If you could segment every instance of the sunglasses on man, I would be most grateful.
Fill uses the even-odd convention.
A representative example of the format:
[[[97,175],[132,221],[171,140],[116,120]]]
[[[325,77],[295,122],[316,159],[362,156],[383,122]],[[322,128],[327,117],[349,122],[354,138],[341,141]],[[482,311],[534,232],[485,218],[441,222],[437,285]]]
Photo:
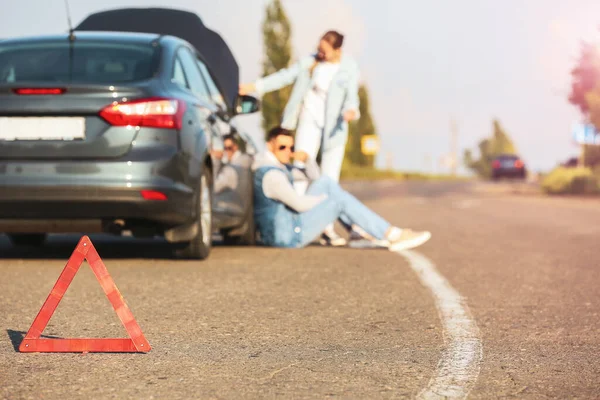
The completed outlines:
[[[290,149],[293,153],[295,149],[294,145],[290,146],[284,145],[280,145],[278,148],[279,151],[283,151],[287,149]]]

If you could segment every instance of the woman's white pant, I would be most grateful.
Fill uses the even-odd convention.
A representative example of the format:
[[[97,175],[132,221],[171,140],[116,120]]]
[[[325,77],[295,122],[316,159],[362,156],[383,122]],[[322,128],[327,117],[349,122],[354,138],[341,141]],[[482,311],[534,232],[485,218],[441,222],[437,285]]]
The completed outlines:
[[[295,151],[302,151],[307,153],[310,159],[315,160],[317,156],[322,142],[323,128],[319,126],[308,112],[302,112],[297,126],[295,141]],[[320,168],[321,175],[327,176],[336,182],[339,182],[341,170],[345,153],[345,145],[341,145],[322,152]],[[331,237],[334,233],[334,224],[329,224],[325,230]],[[301,184],[296,186],[296,189],[302,194],[306,191],[307,187]],[[302,166],[302,162],[296,162],[296,165]]]
[[[316,124],[313,118],[306,111],[301,114],[296,134],[295,145],[295,151],[303,151],[307,153],[310,159],[316,159],[321,144],[323,132],[323,128]],[[320,166],[321,174],[329,177],[336,182],[339,182],[340,174],[345,152],[345,145],[341,145],[327,150],[322,153]]]

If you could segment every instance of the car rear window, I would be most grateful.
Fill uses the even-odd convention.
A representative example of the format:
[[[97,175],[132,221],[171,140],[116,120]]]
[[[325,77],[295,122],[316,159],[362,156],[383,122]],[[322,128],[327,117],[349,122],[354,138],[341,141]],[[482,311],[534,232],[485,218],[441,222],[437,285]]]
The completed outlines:
[[[151,78],[159,66],[159,48],[150,44],[114,43],[103,43],[79,41],[75,40],[71,50],[69,41],[59,42],[20,43],[18,44],[0,43],[0,83],[38,82],[107,83],[117,83],[138,81]]]

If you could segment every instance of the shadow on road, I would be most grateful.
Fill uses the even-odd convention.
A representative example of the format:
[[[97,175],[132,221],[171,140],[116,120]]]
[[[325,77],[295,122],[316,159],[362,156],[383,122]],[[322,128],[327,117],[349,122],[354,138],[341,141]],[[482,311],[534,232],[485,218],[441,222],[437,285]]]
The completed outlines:
[[[15,351],[15,352],[19,352],[19,348],[25,337],[27,333],[27,332],[20,331],[16,331],[9,329],[7,329],[7,333]],[[60,339],[62,338],[55,336],[45,335],[41,334],[39,338],[50,339]]]
[[[16,331],[9,329],[7,331],[10,340],[14,348],[15,352],[19,352],[19,347],[21,344],[26,334],[26,332]]]
[[[89,235],[94,246],[97,250],[101,258],[114,259],[169,259],[178,260],[173,255],[173,245],[162,239],[140,239],[101,234]],[[0,234],[0,259],[61,259],[68,260],[83,235],[63,234],[50,235],[44,244],[38,247],[31,246],[14,247],[6,235]],[[231,247],[224,244],[220,238],[214,238],[212,247]]]
[[[171,245],[164,240],[156,239],[139,239],[116,237],[108,235],[90,235],[90,239],[98,251],[100,257],[111,259],[117,258],[124,259],[145,258],[174,259]],[[50,235],[44,245],[37,247],[21,247],[13,246],[6,236],[0,234],[0,259],[62,259],[67,260],[75,249],[81,237],[77,235]]]

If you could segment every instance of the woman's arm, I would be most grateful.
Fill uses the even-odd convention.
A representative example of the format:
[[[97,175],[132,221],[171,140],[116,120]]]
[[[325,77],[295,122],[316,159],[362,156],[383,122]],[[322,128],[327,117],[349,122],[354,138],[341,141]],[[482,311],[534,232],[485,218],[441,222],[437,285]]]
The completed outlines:
[[[265,77],[257,79],[255,83],[252,84],[240,85],[240,94],[247,94],[255,91],[260,96],[270,92],[278,90],[293,83],[300,73],[301,70],[314,60],[314,57],[307,57],[286,68],[281,69],[278,71]]]
[[[359,85],[359,81],[360,73],[358,67],[359,66],[355,66],[350,77],[347,90],[347,94],[342,111],[344,115],[344,119],[347,121],[353,120],[357,120],[360,118],[360,114]]]
[[[259,95],[263,96],[263,94],[278,90],[293,83],[300,71],[300,62],[296,62],[288,68],[284,68],[274,73],[262,78],[259,78],[255,83],[255,88]]]

